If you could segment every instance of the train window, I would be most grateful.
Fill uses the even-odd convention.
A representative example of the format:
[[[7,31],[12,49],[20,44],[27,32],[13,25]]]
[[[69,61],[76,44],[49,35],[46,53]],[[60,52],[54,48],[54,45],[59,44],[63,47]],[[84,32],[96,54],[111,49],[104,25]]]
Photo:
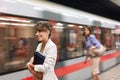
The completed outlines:
[[[33,54],[32,52],[33,52],[36,47],[37,42],[35,42],[34,37],[35,37],[34,33],[34,29],[33,25],[35,21],[32,20],[32,19],[20,17],[9,15],[7,15],[3,14],[5,15],[0,15],[0,33],[1,31],[0,36],[0,74],[6,73],[22,69],[26,68],[26,62],[28,62],[28,61]]]
[[[99,41],[108,48],[106,49],[108,50],[113,50],[114,48],[114,34],[112,29],[105,28],[95,27],[93,29],[94,33]]]
[[[98,40],[104,45],[107,47],[107,50],[111,50],[115,49],[114,42],[114,30],[112,29],[106,28],[96,27],[92,27],[93,31],[93,32]]]
[[[71,24],[73,25],[64,24],[63,28],[61,28],[63,29],[59,31],[59,48],[58,52],[59,50],[58,56],[59,54],[59,59],[60,61],[69,59],[79,57],[83,55],[83,51],[81,43],[82,43],[82,38],[79,27],[77,26],[79,25],[75,25]]]
[[[104,37],[104,41],[105,45],[107,48],[107,50],[113,50],[114,48],[114,34],[112,30],[112,29],[105,28],[103,29]]]

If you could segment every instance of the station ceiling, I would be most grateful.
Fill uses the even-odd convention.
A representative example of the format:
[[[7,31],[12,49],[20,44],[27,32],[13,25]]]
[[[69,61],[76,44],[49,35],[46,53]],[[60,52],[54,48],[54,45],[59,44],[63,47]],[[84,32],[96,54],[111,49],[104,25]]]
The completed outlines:
[[[120,21],[120,0],[47,0],[49,1],[64,5],[65,6],[71,7],[77,9],[88,12],[94,14],[108,18],[115,20]]]

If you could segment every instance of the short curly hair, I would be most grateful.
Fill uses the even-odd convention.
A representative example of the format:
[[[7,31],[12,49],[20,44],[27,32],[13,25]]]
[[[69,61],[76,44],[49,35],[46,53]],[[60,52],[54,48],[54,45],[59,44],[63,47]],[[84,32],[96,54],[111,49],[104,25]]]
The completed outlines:
[[[36,31],[38,31],[49,30],[50,31],[49,38],[51,35],[53,27],[49,22],[45,21],[38,21],[40,22],[36,22],[38,23],[34,26]]]

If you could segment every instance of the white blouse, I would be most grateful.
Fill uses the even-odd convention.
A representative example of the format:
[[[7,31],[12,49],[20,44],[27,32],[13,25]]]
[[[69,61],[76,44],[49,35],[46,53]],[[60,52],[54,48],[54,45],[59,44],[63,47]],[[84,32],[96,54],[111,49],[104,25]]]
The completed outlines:
[[[54,67],[56,62],[57,54],[57,48],[55,44],[53,43],[51,39],[49,39],[45,46],[43,53],[44,56],[45,54],[45,60],[43,64],[41,65],[42,64],[36,65],[35,64],[34,70],[39,72],[43,72],[43,80],[58,80],[54,72]],[[36,51],[40,51],[41,47],[42,47],[42,43],[39,43],[37,47]]]

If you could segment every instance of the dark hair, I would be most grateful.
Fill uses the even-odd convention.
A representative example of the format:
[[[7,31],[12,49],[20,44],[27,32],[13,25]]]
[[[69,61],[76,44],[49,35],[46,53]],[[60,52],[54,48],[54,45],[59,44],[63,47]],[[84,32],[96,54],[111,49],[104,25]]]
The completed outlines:
[[[50,31],[49,38],[51,35],[52,29],[52,25],[48,22],[46,21],[40,21],[35,25],[35,29],[36,31],[40,31],[49,30]]]
[[[83,34],[85,37],[85,32],[84,31],[86,27],[90,32],[89,36],[91,33],[92,35],[92,29],[88,26],[84,26],[83,30]]]

